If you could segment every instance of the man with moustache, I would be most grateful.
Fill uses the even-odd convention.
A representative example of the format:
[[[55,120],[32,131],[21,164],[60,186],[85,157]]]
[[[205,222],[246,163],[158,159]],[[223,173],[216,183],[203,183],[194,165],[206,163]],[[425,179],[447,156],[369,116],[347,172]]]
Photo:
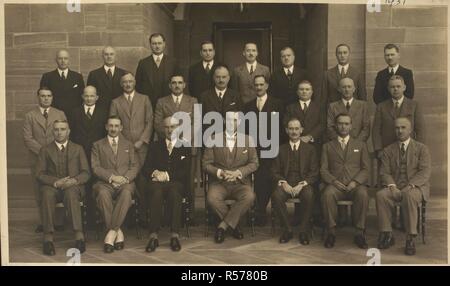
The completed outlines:
[[[68,50],[63,49],[56,52],[56,57],[57,69],[43,74],[40,83],[40,87],[47,87],[52,91],[53,97],[52,106],[64,112],[68,116],[73,108],[81,105],[81,95],[85,87],[82,75],[79,73],[69,69],[70,61],[70,56]]]
[[[429,192],[430,186],[429,182],[431,174],[431,163],[429,151],[427,146],[411,138],[412,130],[412,124],[408,118],[404,117],[400,117],[395,120],[395,129],[397,141],[384,148],[380,173],[383,189],[379,190],[376,195],[376,201],[378,222],[378,226],[380,234],[378,244],[378,249],[387,249],[396,243],[392,233],[392,219],[395,208],[395,202],[400,203],[403,213],[402,218],[405,226],[406,240],[404,251],[405,255],[415,255],[416,251],[414,239],[417,235],[418,212],[418,208],[422,201],[429,201]]]
[[[101,67],[90,72],[87,80],[87,84],[95,87],[97,91],[98,99],[97,104],[103,106],[109,111],[110,105],[112,100],[118,97],[122,94],[122,88],[120,84],[120,80],[123,75],[126,74],[126,71],[116,66],[116,52],[114,48],[110,46],[103,48],[102,55],[104,63]]]
[[[25,116],[23,128],[23,137],[25,145],[29,152],[29,160],[32,179],[35,199],[38,210],[38,214],[37,218],[38,222],[35,232],[39,233],[43,231],[42,220],[42,208],[41,210],[42,198],[39,188],[39,183],[36,177],[36,168],[40,149],[54,141],[53,122],[57,120],[66,120],[65,113],[53,107],[51,107],[53,99],[52,91],[46,87],[40,87],[37,92],[38,104],[39,106],[28,112]]]
[[[86,156],[82,147],[68,140],[70,132],[68,121],[63,120],[56,120],[53,124],[53,132],[55,141],[46,146],[41,149],[36,170],[37,178],[40,184],[40,190],[42,194],[42,206],[43,228],[44,237],[43,250],[44,255],[52,256],[56,254],[53,242],[54,224],[56,203],[62,201],[69,215],[75,234],[75,247],[80,253],[84,253],[86,248],[84,239],[81,215],[80,200],[84,195],[84,184],[90,179],[90,171]]]
[[[233,74],[232,86],[235,90],[239,92],[243,104],[245,104],[252,100],[256,98],[256,94],[253,88],[254,78],[257,75],[264,75],[268,79],[270,79],[270,70],[268,67],[257,62],[258,51],[256,43],[246,43],[244,47],[243,55],[245,59],[245,63],[243,65],[239,66],[234,69]]]
[[[189,80],[188,82],[190,95],[198,99],[202,93],[207,90],[211,89],[214,85],[213,76],[213,72],[217,65],[214,58],[215,54],[214,44],[210,41],[205,41],[201,43],[200,55],[202,59],[201,61],[193,65],[189,69]]]

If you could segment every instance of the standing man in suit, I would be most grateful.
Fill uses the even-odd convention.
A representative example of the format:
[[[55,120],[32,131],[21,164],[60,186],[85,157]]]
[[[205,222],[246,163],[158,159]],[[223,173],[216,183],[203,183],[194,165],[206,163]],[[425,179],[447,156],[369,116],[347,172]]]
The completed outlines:
[[[121,85],[123,89],[123,94],[119,97],[113,100],[111,105],[110,114],[119,116],[121,120],[123,130],[121,131],[124,137],[133,143],[138,163],[139,169],[141,168],[145,160],[149,143],[152,136],[153,126],[153,111],[152,104],[146,96],[135,91],[136,82],[134,77],[130,72],[121,77]],[[146,217],[145,215],[147,207],[145,196],[145,188],[143,179],[139,175],[136,182],[139,197],[142,199],[139,205],[141,218],[140,222],[146,222]]]
[[[172,74],[176,73],[178,68],[175,59],[164,53],[166,44],[164,35],[160,33],[155,33],[149,36],[150,47],[152,51],[151,55],[139,61],[136,73],[136,90],[140,93],[148,96],[153,106],[156,106],[157,100],[161,97],[166,96],[170,92],[168,89],[168,83]]]
[[[259,135],[264,129],[268,140],[271,140],[272,136],[279,136],[279,131],[272,135],[271,124],[271,113],[277,113],[281,115],[283,110],[281,101],[278,99],[268,95],[267,91],[269,87],[267,80],[263,75],[256,75],[254,79],[254,88],[258,97],[247,103],[245,107],[245,113],[252,112],[256,114],[258,130]],[[257,151],[259,162],[259,167],[255,173],[256,212],[256,224],[263,227],[267,222],[266,210],[272,191],[272,183],[270,169],[273,159],[271,158],[261,158],[261,150],[269,150],[271,147],[262,147],[258,137],[257,144]],[[265,113],[267,117],[267,121],[264,126],[259,117],[260,113]],[[281,125],[279,125],[277,130],[281,130]]]
[[[82,225],[80,202],[80,198],[84,195],[84,184],[89,180],[90,176],[89,166],[83,148],[79,145],[68,140],[70,131],[68,122],[65,120],[56,120],[53,124],[53,130],[55,141],[42,148],[39,154],[37,169],[37,177],[40,183],[40,190],[42,193],[42,207],[44,235],[43,251],[44,255],[55,256],[55,251],[53,243],[54,223],[56,203],[62,201],[70,217],[75,235],[75,246],[81,253],[85,252],[85,244]]]
[[[299,83],[304,80],[308,79],[307,71],[295,65],[295,55],[294,50],[290,47],[284,47],[280,52],[282,68],[275,71],[272,75],[270,82],[270,94],[282,100],[284,108],[293,103],[297,101],[297,88]]]
[[[202,165],[205,172],[209,173],[209,188],[207,192],[207,202],[219,217],[221,221],[216,230],[215,237],[215,243],[222,243],[225,238],[225,232],[229,227],[233,237],[237,239],[243,239],[243,234],[238,226],[240,219],[251,207],[255,199],[255,195],[251,187],[251,174],[257,170],[259,164],[256,150],[253,145],[249,136],[237,132],[237,127],[239,123],[238,117],[238,113],[231,112],[227,117],[226,131],[215,135],[214,141],[221,140],[221,147],[217,146],[209,147],[205,148],[203,155]],[[229,198],[237,201],[229,208],[224,201]],[[243,138],[244,146],[237,145]]]
[[[392,219],[395,208],[395,202],[400,202],[403,213],[402,218],[404,223],[406,235],[406,241],[404,252],[407,255],[414,255],[416,251],[414,240],[417,235],[418,209],[423,200],[428,202],[430,185],[429,183],[431,172],[431,163],[429,151],[427,146],[411,138],[412,125],[409,119],[405,117],[398,117],[395,122],[395,129],[397,137],[397,141],[386,147],[383,151],[381,170],[380,173],[383,189],[377,192],[376,197],[376,201],[378,221],[378,226],[380,233],[378,244],[378,249],[386,249],[395,244],[392,232]]]
[[[349,114],[352,119],[352,128],[350,132],[350,136],[363,142],[366,142],[370,134],[370,118],[368,112],[367,102],[354,98],[355,90],[354,81],[350,78],[345,77],[339,81],[339,90],[343,98],[335,102],[330,103],[327,114],[327,131],[329,140],[333,140],[338,136],[336,132],[335,123],[335,119],[338,114],[345,113]]]
[[[177,112],[186,112],[191,118],[191,129],[195,131],[193,127],[194,104],[198,104],[197,98],[184,94],[184,90],[186,85],[183,76],[179,74],[174,74],[170,80],[169,87],[172,93],[170,95],[160,98],[157,103],[155,111],[155,128],[158,133],[159,138],[166,138],[166,130],[164,118],[171,116]],[[194,179],[196,172],[197,163],[193,160],[191,160],[190,173],[189,180],[184,183],[190,184],[187,192],[190,210],[194,210],[189,215],[194,216],[195,204],[195,192]],[[198,149],[192,146],[191,151],[192,156],[196,159]],[[193,142],[194,134],[190,134]],[[189,218],[195,223],[193,217]]]
[[[390,78],[388,85],[391,96],[391,100],[384,101],[377,105],[373,126],[373,132],[372,136],[374,149],[377,153],[377,157],[381,159],[382,149],[393,143],[397,140],[395,129],[395,119],[401,117],[407,117],[411,123],[412,132],[411,137],[420,142],[425,142],[425,128],[424,119],[420,108],[417,102],[404,96],[406,86],[402,77],[398,75],[395,75]]]
[[[132,195],[135,189],[134,179],[139,171],[138,159],[134,150],[134,144],[126,139],[121,133],[123,128],[121,120],[118,116],[113,115],[108,118],[106,129],[108,134],[105,138],[95,142],[92,149],[91,160],[92,169],[98,180],[93,186],[93,193],[98,208],[104,219],[105,226],[108,231],[104,241],[104,253],[111,253],[115,250],[120,250],[124,248],[124,235],[121,228],[128,211],[132,204]]]
[[[198,99],[202,93],[207,90],[211,89],[214,85],[213,76],[212,76],[217,64],[214,59],[215,53],[214,44],[210,41],[205,41],[201,43],[200,54],[203,60],[193,65],[189,69],[189,89],[190,95]]]
[[[42,210],[41,206],[42,202],[42,198],[37,177],[36,168],[40,149],[54,141],[53,126],[53,122],[57,120],[66,120],[65,113],[51,106],[53,98],[52,91],[46,87],[40,87],[37,92],[38,103],[38,107],[28,112],[25,116],[23,128],[23,136],[25,145],[29,152],[29,160],[35,198],[38,211],[38,223],[35,232],[39,233],[43,231],[42,220]]]
[[[368,245],[365,236],[365,227],[369,201],[368,191],[365,185],[368,180],[370,163],[367,147],[365,143],[351,137],[349,132],[352,128],[352,118],[347,114],[340,114],[336,116],[336,131],[339,137],[323,145],[320,173],[322,180],[326,185],[321,198],[327,233],[324,244],[325,248],[330,248],[334,247],[336,234],[335,232],[338,209],[337,202],[340,200],[353,200],[352,214],[355,230],[354,242],[360,249],[367,249]]]
[[[270,77],[270,71],[269,67],[263,65],[257,62],[258,51],[257,47],[255,43],[246,43],[244,48],[243,55],[245,59],[245,63],[242,65],[235,68],[233,72],[233,81],[232,79],[233,88],[239,92],[243,103],[245,104],[250,101],[256,98],[256,93],[253,88],[254,80],[255,75],[264,75],[268,80]]]
[[[335,102],[341,99],[341,95],[339,83],[342,78],[349,78],[353,80],[355,89],[354,95],[355,99],[366,101],[366,94],[364,76],[360,71],[350,64],[350,47],[346,44],[339,44],[336,48],[336,57],[338,64],[324,73],[322,91],[322,102],[326,108],[330,103]]]
[[[230,80],[230,76],[228,68],[224,65],[218,65],[214,71],[213,75],[214,83],[214,88],[208,90],[202,93],[200,97],[200,103],[202,103],[202,107],[203,115],[207,113],[212,111],[220,113],[224,119],[227,112],[232,111],[236,112],[238,111],[242,111],[244,107],[240,96],[238,92],[228,87],[228,84]]]
[[[313,185],[318,181],[319,175],[319,166],[315,149],[312,145],[301,143],[300,137],[303,130],[299,119],[294,117],[287,121],[286,133],[289,135],[289,143],[283,144],[280,148],[280,152],[273,162],[271,172],[273,180],[278,184],[272,194],[271,200],[275,211],[281,222],[283,228],[283,232],[279,240],[280,243],[288,243],[293,236],[292,228],[288,220],[288,214],[286,205],[286,201],[290,198],[298,197],[301,201],[299,236],[299,242],[303,245],[308,245],[310,241],[309,233],[310,221],[314,204],[314,196]]]
[[[40,87],[48,87],[52,92],[54,98],[52,104],[52,106],[64,112],[67,116],[74,107],[81,105],[81,95],[85,87],[82,75],[79,73],[69,69],[70,60],[68,51],[63,49],[58,51],[56,54],[57,69],[43,74],[40,83]]]
[[[412,70],[406,68],[400,65],[399,66],[400,55],[399,51],[399,47],[393,44],[387,44],[384,48],[384,57],[388,67],[378,72],[375,81],[375,85],[373,95],[373,99],[376,104],[378,104],[386,100],[391,98],[389,88],[388,90],[389,82],[390,78],[394,75],[398,75],[402,77],[404,81],[405,87],[404,95],[409,99],[413,99],[414,95],[414,85],[413,74]]]
[[[179,231],[181,223],[182,211],[182,200],[185,195],[186,189],[186,185],[189,179],[189,174],[191,149],[181,146],[182,142],[178,135],[173,132],[179,125],[179,120],[170,116],[163,120],[165,135],[160,140],[151,143],[144,166],[142,170],[142,174],[146,179],[149,196],[150,214],[150,234],[149,241],[146,248],[146,252],[153,252],[159,246],[158,237],[158,232],[161,226],[164,198],[166,202],[165,212],[170,214],[170,224],[171,232],[170,247],[172,251],[180,251],[181,247],[179,239]]]
[[[97,104],[103,106],[109,110],[110,106],[112,100],[118,97],[122,94],[122,88],[120,84],[120,80],[123,75],[126,74],[126,71],[116,66],[116,53],[113,47],[108,46],[103,49],[102,54],[103,59],[104,63],[100,68],[94,70],[89,73],[87,81],[87,85],[94,86],[97,90],[97,94],[99,98]]]
[[[89,165],[91,161],[91,151],[93,143],[105,137],[106,133],[105,127],[109,112],[109,109],[102,105],[97,104],[99,97],[96,92],[96,87],[88,85],[84,90],[82,97],[83,99],[83,104],[73,109],[69,118],[69,123],[71,127],[71,140],[76,143],[82,146],[88,159]],[[92,225],[95,220],[95,203],[91,194],[92,188],[93,178],[86,184],[88,220]]]

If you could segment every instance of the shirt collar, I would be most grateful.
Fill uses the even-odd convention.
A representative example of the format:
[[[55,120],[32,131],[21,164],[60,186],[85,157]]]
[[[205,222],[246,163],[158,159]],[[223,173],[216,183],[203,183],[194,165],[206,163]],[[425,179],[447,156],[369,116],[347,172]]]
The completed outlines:
[[[165,140],[166,146],[166,148],[169,144],[170,141],[172,144],[172,148],[174,148],[177,140],[177,138],[175,138],[171,140],[170,140],[166,138]]]
[[[226,139],[229,140],[235,140],[237,135],[237,131],[232,134],[230,134],[226,131],[225,130]]]
[[[183,95],[183,93],[178,96],[173,95],[175,94],[171,94],[173,101],[175,102],[178,97],[180,98],[180,102],[181,102]]]
[[[405,150],[407,150],[411,139],[410,137],[405,141],[403,142],[399,142],[399,146],[401,149],[401,145],[404,144],[405,144]]]
[[[104,68],[105,72],[109,72],[108,71],[110,68],[113,75],[115,70],[115,65],[111,67],[109,67],[106,65],[104,65]]]
[[[344,73],[346,74],[348,70],[349,64],[350,63],[348,63],[344,65],[338,64],[338,69],[340,73],[342,69],[343,67],[344,69]]]
[[[120,136],[112,137],[108,135],[107,134],[108,140],[110,145],[112,145],[112,143],[113,137],[118,145],[119,137]]]
[[[255,72],[257,64],[257,61],[256,61],[251,64],[247,62],[246,63],[247,70],[250,72],[250,69],[252,65],[253,67],[253,72]]]
[[[95,108],[95,104],[91,106],[87,106],[86,104],[83,104],[85,112],[87,112],[88,108],[90,108],[91,114],[94,112]]]
[[[134,89],[131,94],[128,94],[124,92],[124,95],[127,100],[128,96],[128,95],[131,96],[131,100],[132,98],[133,100],[135,93]]]
[[[294,149],[299,150],[300,141],[302,140],[299,140],[295,143],[290,140],[289,139],[289,143],[291,147],[291,150],[293,150],[295,145],[296,148]]]
[[[292,72],[290,73],[293,74],[294,65],[290,66],[289,68],[283,67],[285,73],[287,76],[288,71]]]
[[[397,65],[393,67],[389,66],[388,65],[388,70],[389,74],[392,68],[394,71],[394,75],[396,73],[399,67],[399,64],[397,64]]]
[[[299,100],[300,104],[301,102],[301,106],[303,109],[303,104],[306,103],[307,107],[309,107],[311,100],[311,99],[307,101],[305,101]]]
[[[268,96],[267,93],[265,94],[261,97],[257,97],[257,100],[262,100],[262,102],[265,102],[266,101]]]
[[[203,61],[203,68],[206,69],[207,64],[211,65],[209,66],[210,70],[214,64],[214,60],[209,61],[211,62]]]
[[[221,91],[222,90],[217,89],[217,87],[215,87],[216,95],[218,95],[220,91],[222,93],[222,97],[223,97],[227,90],[227,88],[225,88],[225,89]]]
[[[346,105],[348,101],[349,102],[351,106],[354,99],[353,97],[349,100],[345,100],[343,97],[342,100],[345,106]]]
[[[67,140],[62,144],[55,141],[56,144],[59,150],[61,150],[61,146],[64,146],[65,150],[67,148],[68,140]]]
[[[342,139],[344,139],[345,144],[348,144],[349,138],[350,140],[350,135],[347,135],[347,136],[343,138],[340,136],[337,137],[339,142],[342,142]]]
[[[68,71],[69,69],[68,68],[63,70],[62,70],[58,68],[57,69],[59,74],[61,77],[61,75],[64,70],[65,77],[69,76],[68,75]]]
[[[404,100],[404,96],[403,95],[400,99],[396,100],[392,98],[392,100],[395,107],[395,103],[398,102],[399,102],[399,106],[401,106]]]
[[[39,106],[41,114],[44,114],[44,111],[47,110],[47,114],[49,112],[50,108],[51,107],[44,108],[40,106]]]
[[[162,61],[162,60],[164,56],[163,52],[162,54],[158,55],[152,54],[154,60],[156,63],[156,59],[159,57],[161,61]]]

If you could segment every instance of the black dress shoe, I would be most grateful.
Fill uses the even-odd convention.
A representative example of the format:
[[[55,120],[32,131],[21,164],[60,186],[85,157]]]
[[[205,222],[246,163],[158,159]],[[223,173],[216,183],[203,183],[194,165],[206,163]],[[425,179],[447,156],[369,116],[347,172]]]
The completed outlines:
[[[49,241],[45,241],[43,244],[43,254],[49,256],[54,256],[55,254],[55,250],[53,242]]]
[[[217,228],[216,232],[215,233],[215,242],[218,243],[223,243],[225,238],[225,230],[222,228]]]
[[[178,238],[176,237],[172,237],[170,241],[170,246],[171,250],[176,252],[181,250],[181,245]]]
[[[286,243],[290,241],[293,237],[293,232],[291,231],[284,231],[280,237],[279,239],[279,243]]]
[[[120,241],[122,242],[118,242],[114,243],[114,249],[117,250],[122,250],[124,247],[124,241]]]
[[[110,244],[105,243],[104,246],[104,252],[107,253],[113,253],[114,251],[114,246]]]
[[[232,231],[232,236],[236,239],[240,240],[244,238],[244,236],[242,232],[240,231],[239,227],[236,226]]]
[[[394,245],[395,243],[395,239],[392,233],[383,233],[380,238],[379,242],[378,243],[378,249],[387,249]]]
[[[299,240],[300,244],[305,245],[309,245],[310,243],[310,239],[308,234],[304,232],[300,232],[299,235]]]
[[[83,240],[76,240],[75,243],[75,248],[76,248],[81,252],[79,253],[84,253],[86,249],[85,241]]]
[[[43,231],[43,226],[41,225],[37,225],[37,227],[35,229],[35,233],[42,233]]]
[[[404,251],[405,254],[411,256],[416,254],[416,250],[414,240],[410,239],[406,240],[406,243]]]
[[[359,234],[354,237],[354,242],[359,248],[364,249],[368,249],[368,244],[364,235]]]
[[[332,234],[328,234],[325,240],[324,244],[325,248],[333,248],[335,243],[335,235]]]
[[[60,232],[65,230],[65,226],[63,225],[55,225],[54,228],[56,231],[60,231]]]
[[[147,245],[145,250],[147,251],[145,252],[151,252],[155,251],[158,246],[159,246],[159,242],[157,238],[150,238],[150,239]]]

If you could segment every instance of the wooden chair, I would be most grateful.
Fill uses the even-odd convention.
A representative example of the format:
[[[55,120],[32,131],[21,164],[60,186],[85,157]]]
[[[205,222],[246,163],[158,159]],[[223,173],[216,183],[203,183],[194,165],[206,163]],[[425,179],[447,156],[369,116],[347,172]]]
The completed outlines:
[[[204,184],[203,184],[205,204],[205,237],[208,237],[209,231],[209,226],[211,219],[211,215],[207,200],[207,193],[209,186],[209,176],[205,171],[203,175],[203,180]],[[255,223],[255,203],[253,203],[253,204],[250,209],[249,208],[248,215],[249,219],[251,228],[252,236],[255,236],[255,231],[254,227]],[[225,204],[230,207],[231,205],[235,203],[235,200],[229,199],[231,200],[225,200]],[[252,172],[251,177],[251,186],[253,193],[254,191],[254,175]]]
[[[418,212],[417,229],[418,234],[420,234],[422,238],[422,243],[426,245],[426,203],[427,203],[423,198],[422,201],[419,205],[417,209]],[[395,212],[393,221],[396,225],[398,229],[404,230],[404,227],[402,217],[402,212],[400,202],[399,202],[395,204]]]

